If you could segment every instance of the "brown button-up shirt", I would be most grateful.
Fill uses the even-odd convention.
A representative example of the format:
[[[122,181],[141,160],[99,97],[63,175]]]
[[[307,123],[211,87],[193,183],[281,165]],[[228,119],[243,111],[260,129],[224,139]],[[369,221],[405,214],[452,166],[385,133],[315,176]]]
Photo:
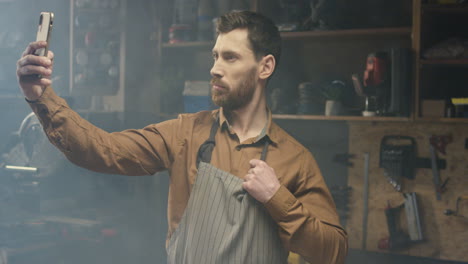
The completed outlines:
[[[271,120],[271,114],[264,130],[259,136],[240,142],[221,111],[205,111],[193,114],[182,114],[176,119],[149,125],[142,129],[131,129],[120,132],[109,133],[94,126],[70,109],[65,101],[56,95],[50,86],[37,101],[29,103],[39,119],[50,141],[65,154],[68,159],[79,166],[98,172],[128,175],[151,175],[166,169],[171,173],[168,202],[169,238],[177,227],[186,208],[197,171],[196,161],[199,147],[209,137],[210,129],[218,112],[220,128],[215,138],[216,145],[212,154],[211,164],[240,178],[245,176],[250,167],[249,163],[250,159],[259,159],[264,145],[262,140],[271,140],[265,162],[275,171],[281,185],[277,193],[264,205],[279,227],[279,234],[286,249],[297,253],[312,263],[344,263],[347,250],[347,234],[340,226],[334,203],[316,162],[310,152]]]

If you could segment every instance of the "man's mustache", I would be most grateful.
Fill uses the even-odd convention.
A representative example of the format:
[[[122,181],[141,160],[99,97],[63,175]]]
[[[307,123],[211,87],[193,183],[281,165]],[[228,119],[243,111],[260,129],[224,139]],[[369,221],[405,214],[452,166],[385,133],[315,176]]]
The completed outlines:
[[[216,78],[212,78],[210,82],[210,85],[213,86],[213,85],[220,86],[224,88],[227,88],[228,86],[228,85],[220,80],[221,79]]]

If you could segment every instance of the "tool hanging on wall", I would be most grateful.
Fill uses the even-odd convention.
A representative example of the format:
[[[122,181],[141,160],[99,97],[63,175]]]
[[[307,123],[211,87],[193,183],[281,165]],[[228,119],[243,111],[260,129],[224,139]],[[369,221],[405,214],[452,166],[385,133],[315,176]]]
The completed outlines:
[[[461,207],[460,205],[464,199],[465,202],[468,201],[468,195],[462,195],[464,196],[459,196],[456,201],[456,208],[455,210],[449,209],[445,210],[444,213],[445,215],[450,216],[459,216],[463,217],[468,218],[468,215],[464,215],[459,212],[461,211],[460,208]]]
[[[385,213],[387,221],[387,225],[390,236],[379,240],[378,245],[378,249],[383,249],[394,250],[403,249],[408,247],[415,243],[423,241],[423,237],[416,193],[412,192],[413,193],[404,193],[403,195],[405,199],[404,203],[396,207],[392,207],[388,203]],[[407,234],[403,231],[400,225],[398,225],[397,220],[399,218],[399,214],[402,208],[404,208],[407,222]]]
[[[432,169],[433,181],[435,189],[436,197],[437,200],[441,200],[441,194],[442,192],[440,176],[439,172],[439,168],[437,167],[437,163],[435,162],[437,158],[436,152],[434,147],[431,143],[430,145],[430,149],[431,161]]]
[[[437,150],[446,155],[445,149],[446,145],[452,141],[451,136],[438,136],[432,135],[429,140],[429,144],[431,159],[431,165],[433,177],[433,181],[435,189],[436,197],[437,200],[441,200],[441,194],[445,191],[445,187],[449,179],[450,178],[446,178],[444,182],[441,182],[439,171],[439,167],[437,161]]]
[[[414,179],[414,164],[416,148],[416,143],[414,138],[408,136],[394,135],[383,136],[380,148],[380,167],[384,169],[384,174],[392,185],[397,191],[401,191],[401,178],[405,177],[409,179]]]
[[[415,139],[413,137],[400,135],[387,135],[382,138],[380,148],[380,157],[379,166],[384,169],[384,175],[392,186],[398,191],[402,191],[402,179],[405,178],[412,180],[415,176],[415,168],[433,168],[435,163],[437,170],[446,168],[446,164],[445,160],[436,157],[433,159],[416,157],[416,152],[417,148]],[[439,188],[444,186],[446,182],[442,184],[438,184]]]
[[[369,160],[370,158],[369,153],[364,153],[364,174],[363,195],[363,219],[362,240],[361,249],[366,251],[367,233],[368,211],[368,202],[369,182],[368,184],[369,176]]]
[[[446,146],[453,141],[453,139],[451,135],[432,135],[429,140],[431,145],[433,145],[437,151],[438,151],[445,155],[446,153]]]

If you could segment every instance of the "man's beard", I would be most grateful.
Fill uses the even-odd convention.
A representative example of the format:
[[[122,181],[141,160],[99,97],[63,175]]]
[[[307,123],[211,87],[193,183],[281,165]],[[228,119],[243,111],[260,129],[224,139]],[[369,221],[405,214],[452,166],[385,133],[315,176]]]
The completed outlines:
[[[236,110],[248,104],[252,99],[253,95],[255,91],[255,85],[256,69],[254,68],[247,72],[245,77],[237,89],[232,89],[216,77],[212,78],[211,85],[218,85],[223,87],[223,90],[216,90],[212,88],[212,95],[211,93],[212,100],[215,105],[219,106],[228,111]]]

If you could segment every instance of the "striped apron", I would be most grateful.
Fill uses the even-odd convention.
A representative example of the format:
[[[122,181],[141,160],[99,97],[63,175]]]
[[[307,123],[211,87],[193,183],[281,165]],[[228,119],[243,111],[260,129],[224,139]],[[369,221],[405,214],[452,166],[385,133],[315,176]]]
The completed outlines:
[[[218,129],[218,121],[212,125],[209,139],[200,148],[198,154],[198,173],[188,203],[178,227],[171,237],[167,249],[169,264],[202,264],[217,263],[228,264],[232,263],[241,264],[283,264],[287,263],[288,252],[283,247],[278,234],[277,226],[261,203],[257,201],[242,188],[243,180],[227,172],[221,170],[211,165],[211,154],[215,145],[214,137]],[[265,160],[269,140],[265,139],[265,146],[262,153],[262,160]]]

